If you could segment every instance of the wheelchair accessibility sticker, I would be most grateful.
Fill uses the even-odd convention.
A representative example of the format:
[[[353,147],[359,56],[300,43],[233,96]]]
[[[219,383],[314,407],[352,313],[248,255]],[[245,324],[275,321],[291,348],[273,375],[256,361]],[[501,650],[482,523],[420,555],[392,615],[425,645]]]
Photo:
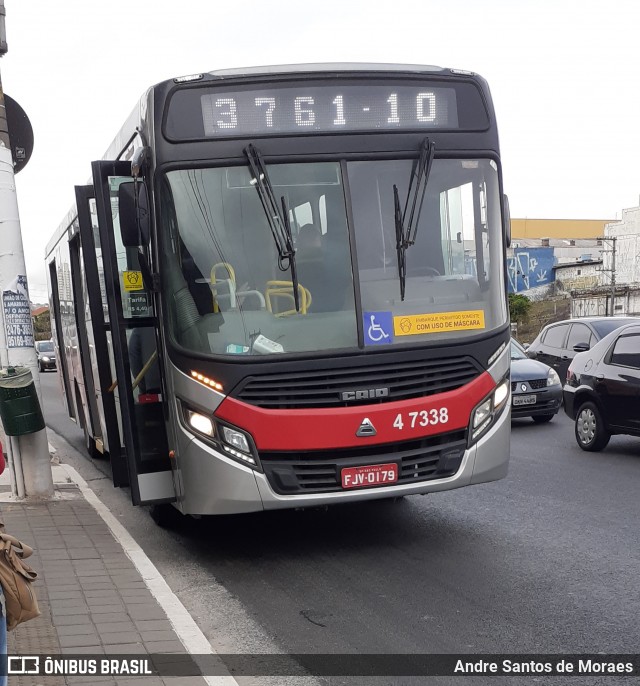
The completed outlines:
[[[364,339],[365,345],[372,345],[391,344],[393,341],[393,321],[392,312],[363,312],[364,332]]]

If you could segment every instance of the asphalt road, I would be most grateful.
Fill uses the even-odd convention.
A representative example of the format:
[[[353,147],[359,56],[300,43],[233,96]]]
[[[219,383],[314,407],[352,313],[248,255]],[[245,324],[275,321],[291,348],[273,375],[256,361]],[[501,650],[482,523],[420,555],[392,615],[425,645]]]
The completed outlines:
[[[520,419],[512,424],[512,457],[507,480],[424,497],[319,510],[177,521],[173,531],[160,531],[103,477],[93,476],[97,491],[143,546],[219,650],[374,653],[635,653],[640,635],[640,497],[640,439],[614,437],[605,452],[589,455],[576,446],[571,422],[561,413],[547,426]],[[64,415],[56,373],[41,375],[47,424],[81,451],[83,434]],[[602,677],[580,683],[606,683]]]

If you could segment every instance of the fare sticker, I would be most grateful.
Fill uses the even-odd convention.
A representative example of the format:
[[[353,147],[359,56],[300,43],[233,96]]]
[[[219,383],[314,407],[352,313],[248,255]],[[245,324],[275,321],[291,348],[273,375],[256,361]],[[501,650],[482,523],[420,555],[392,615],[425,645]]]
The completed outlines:
[[[404,336],[428,334],[453,331],[481,329],[485,328],[484,310],[475,310],[473,311],[461,311],[410,315],[394,316],[393,321],[395,336]]]

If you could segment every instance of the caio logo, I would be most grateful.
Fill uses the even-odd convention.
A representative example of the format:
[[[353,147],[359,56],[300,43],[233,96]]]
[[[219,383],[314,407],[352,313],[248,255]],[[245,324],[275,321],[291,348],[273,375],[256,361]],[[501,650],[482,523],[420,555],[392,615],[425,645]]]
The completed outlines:
[[[364,400],[384,398],[389,396],[389,388],[372,388],[368,389],[350,390],[341,392],[340,397],[343,402],[361,401]]]

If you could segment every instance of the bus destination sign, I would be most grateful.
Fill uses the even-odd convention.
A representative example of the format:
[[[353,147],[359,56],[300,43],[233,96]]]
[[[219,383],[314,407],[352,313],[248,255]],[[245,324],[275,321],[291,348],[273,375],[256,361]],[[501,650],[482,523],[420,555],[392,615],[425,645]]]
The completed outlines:
[[[473,84],[411,81],[389,83],[384,81],[321,83],[308,81],[303,83],[257,87],[240,86],[221,89],[207,88],[178,90],[172,97],[166,123],[166,132],[170,138],[180,139],[234,137],[287,134],[356,132],[360,131],[435,130],[483,129],[488,123],[487,112],[478,90]],[[200,116],[196,122],[196,110]]]

